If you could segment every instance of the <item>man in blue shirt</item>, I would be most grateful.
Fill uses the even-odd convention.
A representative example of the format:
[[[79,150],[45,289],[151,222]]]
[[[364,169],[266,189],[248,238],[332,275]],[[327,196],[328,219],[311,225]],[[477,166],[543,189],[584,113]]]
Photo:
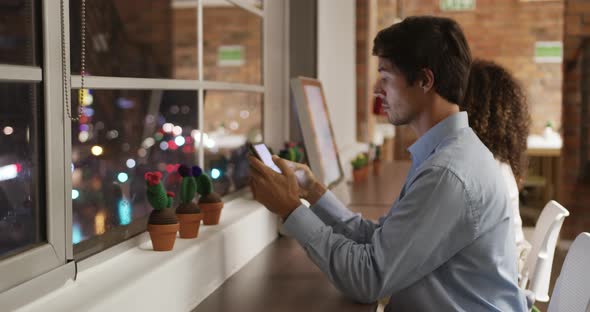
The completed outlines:
[[[379,57],[379,82],[375,91],[380,96],[391,123],[395,125],[409,125],[420,139],[408,149],[412,156],[412,166],[399,196],[389,212],[377,224],[363,219],[346,208],[305,168],[307,180],[298,183],[292,168],[284,161],[274,158],[284,175],[276,173],[254,158],[250,158],[252,173],[251,184],[255,199],[283,218],[285,229],[304,247],[309,256],[344,294],[361,302],[374,302],[380,298],[390,296],[387,311],[526,311],[526,302],[523,293],[517,286],[516,250],[506,187],[497,164],[492,155],[468,126],[467,114],[458,110],[467,86],[471,59],[469,47],[458,24],[451,19],[434,17],[411,17],[379,32],[374,41],[373,54]],[[299,203],[299,194],[310,202],[311,210]]]

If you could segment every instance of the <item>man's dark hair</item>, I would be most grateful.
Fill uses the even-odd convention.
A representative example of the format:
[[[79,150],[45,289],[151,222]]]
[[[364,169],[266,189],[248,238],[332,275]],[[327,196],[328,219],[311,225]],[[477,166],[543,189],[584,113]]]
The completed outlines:
[[[390,60],[393,65],[402,72],[408,83],[412,84],[421,77],[423,69],[430,69],[434,75],[434,90],[442,97],[452,103],[461,104],[467,87],[470,68],[472,60],[470,50],[462,30],[457,22],[449,18],[428,16],[407,17],[401,22],[393,25],[380,31],[374,39],[373,54]]]

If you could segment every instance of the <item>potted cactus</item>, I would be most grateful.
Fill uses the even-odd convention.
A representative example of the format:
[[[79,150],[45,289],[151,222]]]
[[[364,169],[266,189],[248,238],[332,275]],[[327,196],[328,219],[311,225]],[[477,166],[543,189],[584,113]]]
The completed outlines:
[[[159,172],[147,172],[144,177],[147,185],[147,198],[150,205],[154,208],[149,217],[147,228],[155,251],[168,251],[173,249],[174,244],[179,226],[176,216],[172,207],[172,200],[174,194],[165,190],[161,182],[162,174]]]
[[[303,163],[305,155],[302,147],[293,142],[288,142],[286,143],[285,144],[285,148],[283,149],[279,152],[278,156],[284,159],[288,160],[292,162]]]
[[[181,238],[197,238],[199,229],[202,218],[202,213],[198,206],[193,200],[197,190],[197,185],[196,180],[192,173],[191,169],[185,165],[181,165],[178,169],[178,172],[182,178],[180,193],[180,203],[176,210],[176,215],[180,223],[180,229],[179,233]]]
[[[198,166],[193,166],[193,175],[197,181],[197,191],[200,195],[198,204],[203,214],[203,225],[215,225],[219,223],[220,215],[224,204],[218,194],[214,192],[212,182],[209,176],[203,172]]]
[[[368,175],[368,159],[366,155],[362,153],[361,153],[356,156],[356,158],[351,161],[351,163],[353,170],[353,181],[356,182],[362,181],[367,179]]]

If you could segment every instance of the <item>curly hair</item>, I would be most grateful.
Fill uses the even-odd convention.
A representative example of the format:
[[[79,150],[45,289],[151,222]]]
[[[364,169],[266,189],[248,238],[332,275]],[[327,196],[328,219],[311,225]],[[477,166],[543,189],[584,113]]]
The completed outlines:
[[[460,109],[467,111],[471,127],[481,140],[498,160],[509,164],[519,186],[524,178],[528,161],[526,157],[527,139],[529,133],[530,119],[528,105],[525,94],[519,83],[506,69],[495,63],[482,60],[476,60],[472,63],[467,91]]]

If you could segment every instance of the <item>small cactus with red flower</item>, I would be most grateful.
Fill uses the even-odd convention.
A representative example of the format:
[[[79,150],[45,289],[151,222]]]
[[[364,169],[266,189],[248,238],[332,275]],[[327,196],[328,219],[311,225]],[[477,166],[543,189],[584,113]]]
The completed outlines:
[[[152,207],[156,210],[161,210],[168,207],[168,202],[169,200],[166,191],[161,183],[162,173],[155,171],[157,172],[147,172],[144,177],[146,181],[147,189],[147,197],[148,201]]]
[[[146,185],[147,200],[154,209],[150,214],[148,221],[148,231],[155,251],[167,251],[173,248],[176,236],[179,226],[178,221],[174,212],[171,208],[174,196],[174,192],[167,192],[161,183],[162,175],[159,171],[145,173],[144,177]]]

